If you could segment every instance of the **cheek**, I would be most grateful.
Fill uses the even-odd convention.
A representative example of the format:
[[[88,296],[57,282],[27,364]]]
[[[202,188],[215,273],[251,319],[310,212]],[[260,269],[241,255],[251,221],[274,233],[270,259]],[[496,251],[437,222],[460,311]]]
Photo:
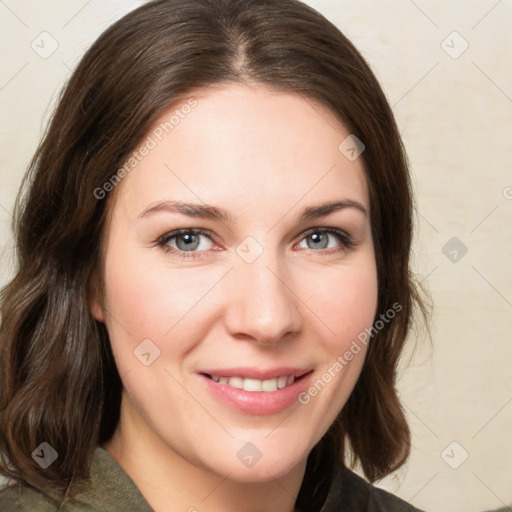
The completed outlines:
[[[195,314],[194,308],[219,276],[214,272],[209,274],[199,271],[193,271],[167,267],[154,261],[138,251],[132,248],[125,251],[112,251],[105,267],[106,307],[115,321],[112,326],[117,323],[134,337],[161,339],[180,322],[187,317],[193,318]]]
[[[314,324],[324,334],[317,336],[318,343],[315,352],[318,358],[318,365],[316,377],[307,390],[299,395],[298,401],[310,411],[309,416],[315,424],[315,432],[324,434],[346,403],[360,375],[364,363],[367,350],[367,342],[369,338],[365,331],[372,326],[377,306],[377,276],[373,255],[369,254],[367,258],[361,258],[353,264],[340,267],[333,271],[332,267],[323,269],[317,273],[315,281],[322,288],[317,287],[316,292],[309,286],[308,305],[320,320]]]
[[[319,286],[316,291],[310,288],[306,295],[306,302],[322,322],[318,326],[327,333],[323,339],[327,350],[331,355],[340,353],[361,333],[373,323],[376,314],[378,294],[376,268],[372,257],[366,262],[346,268],[341,268],[336,271],[330,269],[324,270],[325,276],[317,275],[315,280]]]

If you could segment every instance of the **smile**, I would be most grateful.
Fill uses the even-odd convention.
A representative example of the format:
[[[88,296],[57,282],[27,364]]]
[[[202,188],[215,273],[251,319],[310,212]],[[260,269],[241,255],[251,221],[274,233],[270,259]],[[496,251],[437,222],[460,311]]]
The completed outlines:
[[[200,380],[212,396],[221,403],[230,408],[246,414],[257,415],[274,414],[287,409],[297,403],[297,396],[306,389],[312,377],[313,369],[282,367],[272,369],[250,368],[204,369],[198,373]]]
[[[262,380],[250,378],[234,377],[223,377],[207,375],[210,378],[215,382],[222,384],[226,384],[234,388],[241,389],[251,392],[274,392],[280,389],[282,389],[293,384],[295,380],[295,376],[281,376],[277,378]]]

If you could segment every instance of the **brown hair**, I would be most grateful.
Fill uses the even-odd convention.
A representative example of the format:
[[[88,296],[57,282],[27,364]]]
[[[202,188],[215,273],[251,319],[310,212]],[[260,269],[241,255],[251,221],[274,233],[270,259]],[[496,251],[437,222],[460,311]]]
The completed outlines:
[[[94,190],[104,185],[138,145],[164,110],[195,89],[230,82],[265,84],[273,89],[302,95],[329,108],[345,126],[365,144],[363,159],[370,194],[371,218],[378,277],[378,307],[376,319],[398,303],[403,309],[372,337],[361,376],[340,415],[310,455],[297,506],[309,510],[322,503],[336,462],[345,461],[351,451],[351,464],[360,463],[366,477],[373,482],[403,465],[410,451],[410,432],[395,389],[397,363],[410,327],[415,303],[425,310],[409,270],[413,207],[406,157],[393,115],[379,84],[366,62],[346,37],[319,13],[296,0],[157,0],[136,9],[107,29],[86,53],[66,85],[46,133],[33,158],[18,197],[13,225],[16,237],[17,273],[1,293],[0,364],[0,446],[4,459],[0,472],[41,489],[73,492],[71,483],[87,478],[94,448],[111,437],[118,422],[122,384],[114,362],[105,325],[95,320],[89,309],[91,285],[101,274],[101,244],[109,201],[96,199]],[[44,440],[58,452],[58,459],[44,471],[32,459],[31,452]]]

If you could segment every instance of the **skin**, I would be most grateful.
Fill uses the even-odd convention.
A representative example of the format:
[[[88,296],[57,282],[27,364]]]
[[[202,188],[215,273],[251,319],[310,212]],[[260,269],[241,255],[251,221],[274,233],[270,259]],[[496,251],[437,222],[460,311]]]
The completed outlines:
[[[370,206],[362,158],[350,162],[337,147],[349,134],[327,109],[298,95],[273,91],[261,86],[225,85],[193,93],[198,103],[118,185],[111,206],[104,250],[104,303],[96,299],[91,305],[94,316],[107,325],[115,358],[124,385],[120,421],[114,437],[103,447],[119,462],[156,512],[207,510],[211,512],[292,511],[305,471],[307,456],[345,404],[359,376],[366,352],[364,348],[307,405],[298,404],[275,414],[251,415],[228,408],[207,391],[196,372],[204,368],[297,366],[313,369],[313,383],[343,354],[361,331],[372,325],[377,305],[377,277],[369,214]],[[164,199],[206,204],[227,209],[234,218],[227,222],[162,211],[139,218],[140,213]],[[211,240],[202,234],[193,259],[167,252],[154,241],[174,229],[202,228],[211,232]],[[297,215],[307,206],[344,199],[358,201],[369,215],[349,206],[324,217],[298,222]],[[348,248],[333,235],[327,235],[328,247],[316,244],[305,233],[312,228],[336,228],[350,234],[356,245]],[[160,355],[147,367],[134,356],[134,350],[146,338],[159,348]],[[259,242],[263,253],[249,264],[235,251],[248,236]],[[236,453],[249,441],[263,454],[260,460],[250,468],[241,463]],[[167,244],[178,250],[177,238]],[[166,120],[179,103],[161,117]]]

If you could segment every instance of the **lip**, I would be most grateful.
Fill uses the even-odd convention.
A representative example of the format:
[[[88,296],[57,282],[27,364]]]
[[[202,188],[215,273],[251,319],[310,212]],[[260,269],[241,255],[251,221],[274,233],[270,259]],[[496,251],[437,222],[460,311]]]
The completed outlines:
[[[275,414],[287,409],[298,402],[298,395],[307,389],[312,376],[313,370],[285,367],[264,370],[256,368],[235,368],[216,370],[204,370],[197,374],[201,382],[212,396],[221,403],[233,410],[251,415],[266,415]],[[251,392],[236,388],[229,385],[213,381],[207,375],[223,377],[235,377],[252,378],[262,380],[276,378],[280,376],[296,376],[296,380],[292,384],[278,390],[269,392],[262,391]]]
[[[283,376],[289,376],[300,377],[311,371],[311,368],[285,367],[277,367],[265,369],[254,367],[238,367],[234,368],[214,369],[208,369],[200,370],[198,373],[206,374],[218,377],[234,377],[249,378],[263,380],[277,378]]]

